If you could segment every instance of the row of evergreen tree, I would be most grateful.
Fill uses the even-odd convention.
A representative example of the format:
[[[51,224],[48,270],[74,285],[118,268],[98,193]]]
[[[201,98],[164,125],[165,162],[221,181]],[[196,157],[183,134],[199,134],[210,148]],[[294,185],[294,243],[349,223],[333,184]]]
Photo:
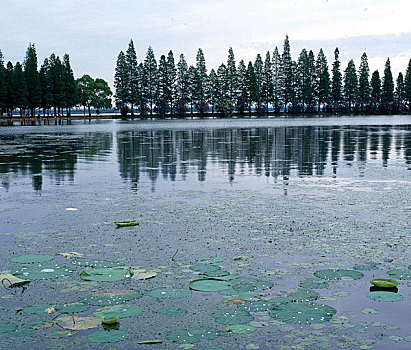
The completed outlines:
[[[345,70],[341,72],[341,65],[338,48],[335,49],[331,72],[325,54],[321,48],[316,58],[312,50],[303,49],[296,61],[292,59],[289,40],[286,35],[282,54],[276,46],[273,53],[267,52],[264,62],[259,53],[254,62],[245,63],[242,59],[237,66],[232,48],[229,49],[227,63],[207,72],[205,57],[202,48],[198,49],[195,65],[188,66],[185,57],[182,53],[176,66],[172,50],[166,55],[162,55],[157,63],[153,50],[150,46],[143,62],[138,63],[134,42],[130,41],[127,51],[119,53],[116,65],[114,80],[116,105],[123,115],[138,113],[142,116],[157,113],[163,117],[169,114],[182,116],[195,110],[201,115],[217,112],[227,116],[234,112],[240,114],[255,112],[259,114],[284,112],[289,113],[315,113],[319,112],[338,113],[405,113],[411,111],[411,59],[405,74],[399,73],[395,86],[388,57],[382,78],[378,70],[374,71],[371,76],[366,52],[361,57],[361,62],[357,71],[354,60],[350,60]]]
[[[35,45],[31,43],[27,49],[23,64],[16,62],[14,66],[10,60],[5,66],[2,52],[0,50],[0,114],[5,112],[11,115],[15,109],[19,110],[21,115],[28,114],[35,116],[42,108],[44,115],[53,115],[71,114],[71,110],[74,106],[81,105],[88,108],[90,115],[90,108],[111,108],[112,104],[111,97],[112,93],[107,82],[102,79],[93,79],[87,74],[76,80],[71,67],[69,55],[65,54],[62,60],[53,53],[50,57],[45,59],[39,70]]]

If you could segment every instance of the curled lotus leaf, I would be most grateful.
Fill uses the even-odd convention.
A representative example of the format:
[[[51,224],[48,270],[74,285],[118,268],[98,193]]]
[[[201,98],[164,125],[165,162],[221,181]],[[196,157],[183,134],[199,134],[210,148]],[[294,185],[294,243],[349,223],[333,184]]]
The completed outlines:
[[[148,292],[147,295],[148,295],[152,297],[163,299],[161,298],[182,298],[187,297],[191,295],[191,290],[187,289],[164,288],[157,288]]]
[[[376,301],[385,302],[392,302],[399,301],[403,299],[403,296],[399,294],[393,292],[385,291],[376,291],[374,292],[370,292],[366,294],[368,297]]]
[[[93,314],[94,316],[102,319],[103,317],[105,318],[114,317],[125,318],[137,316],[142,314],[143,312],[143,308],[137,305],[127,305],[119,304],[121,305],[117,305],[107,306],[96,310]]]
[[[355,280],[364,277],[364,274],[358,271],[353,270],[341,269],[323,269],[325,270],[320,270],[313,273],[315,277],[327,280],[333,280],[348,279]]]
[[[391,279],[377,278],[372,280],[371,279],[370,283],[377,287],[384,288],[395,288],[398,284],[397,280]]]
[[[54,279],[55,278],[64,277],[72,274],[75,270],[66,266],[57,264],[40,264],[38,265],[30,265],[22,267],[18,270],[11,273],[13,275],[21,279],[36,280]]]
[[[326,322],[330,320],[337,311],[332,307],[327,305],[314,303],[310,302],[291,302],[277,305],[272,310],[270,314],[276,320],[288,323],[299,324],[309,324]]]
[[[211,314],[211,315],[215,320],[218,323],[226,325],[241,324],[245,324],[250,322],[254,320],[254,318],[248,311],[242,310],[237,309],[239,310],[225,309],[227,310],[219,310],[212,313]]]
[[[229,282],[211,278],[206,278],[204,279],[198,279],[194,280],[189,283],[189,288],[193,290],[207,292],[217,292],[228,289],[230,288],[230,284]]]
[[[303,288],[310,289],[324,289],[329,287],[329,284],[325,281],[319,280],[315,278],[307,278],[307,279],[299,283],[299,286]]]
[[[222,334],[217,330],[212,328],[206,327],[193,327],[188,329],[180,330],[175,330],[168,333],[165,337],[170,341],[182,344],[190,344],[199,342],[201,340],[212,340],[216,338]]]
[[[54,259],[54,255],[44,254],[24,254],[26,255],[21,255],[10,258],[10,262],[23,264],[38,263],[50,261]]]
[[[101,306],[105,306],[116,305],[124,303],[128,301],[141,298],[144,294],[139,291],[132,290],[130,291],[106,292],[102,293],[98,293],[90,294],[80,300],[85,303],[90,305]]]
[[[124,331],[118,330],[104,330],[102,331],[96,331],[89,334],[87,338],[90,342],[97,343],[110,343],[119,342],[127,339],[128,337],[128,333]]]
[[[82,279],[87,281],[110,282],[117,281],[126,279],[131,277],[131,272],[129,268],[125,267],[102,267],[100,268],[90,268],[84,271],[79,275]]]
[[[391,277],[395,279],[404,280],[411,280],[411,272],[410,270],[402,269],[393,269],[395,270],[391,270],[387,271],[387,274]]]

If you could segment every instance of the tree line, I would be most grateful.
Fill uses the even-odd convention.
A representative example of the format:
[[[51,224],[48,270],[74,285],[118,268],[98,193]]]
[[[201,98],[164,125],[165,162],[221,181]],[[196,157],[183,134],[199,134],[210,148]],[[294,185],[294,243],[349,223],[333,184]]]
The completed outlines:
[[[335,48],[332,68],[328,66],[327,58],[321,48],[316,58],[312,50],[302,49],[296,61],[291,56],[289,39],[287,34],[281,54],[276,46],[273,53],[267,52],[264,60],[259,53],[254,62],[247,62],[240,60],[237,66],[233,50],[229,47],[227,62],[220,65],[217,70],[207,71],[205,58],[202,48],[198,49],[195,65],[188,66],[184,54],[180,55],[177,65],[172,51],[156,60],[153,50],[150,46],[143,61],[139,63],[133,41],[131,39],[126,52],[119,52],[116,64],[114,80],[116,106],[124,116],[138,114],[142,116],[157,114],[161,117],[168,115],[183,116],[194,111],[202,116],[217,112],[224,116],[249,114],[286,113],[291,114],[308,113],[362,113],[366,114],[389,113],[411,113],[411,59],[404,75],[399,73],[395,85],[388,57],[382,76],[377,69],[370,75],[367,53],[363,53],[360,64],[357,70],[353,59],[349,61],[344,71],[341,67],[339,48]]]
[[[87,107],[90,116],[92,107],[98,109],[112,107],[111,97],[112,93],[108,84],[105,80],[98,78],[94,79],[87,74],[75,80],[68,53],[61,59],[53,53],[50,57],[45,59],[39,70],[35,44],[29,44],[23,63],[17,62],[13,65],[9,60],[5,66],[3,55],[0,50],[0,112],[10,115],[17,109],[21,115],[39,115],[43,111],[44,116],[70,114],[74,106],[84,106],[84,112]]]

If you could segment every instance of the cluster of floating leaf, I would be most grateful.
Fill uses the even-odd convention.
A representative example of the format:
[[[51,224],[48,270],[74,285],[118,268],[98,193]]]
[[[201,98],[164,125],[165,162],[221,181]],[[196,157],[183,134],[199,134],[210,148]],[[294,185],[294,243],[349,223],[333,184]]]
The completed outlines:
[[[236,307],[213,311],[210,315],[216,323],[227,327],[223,331],[207,327],[194,327],[170,331],[166,336],[168,340],[182,344],[192,344],[206,339],[211,340],[231,333],[238,334],[252,333],[262,323],[255,320],[254,313],[267,313],[274,322],[293,324],[316,325],[332,320],[337,310],[331,306],[316,302],[320,297],[319,293],[313,290],[328,288],[330,283],[337,280],[356,280],[364,277],[363,271],[379,270],[375,265],[355,265],[353,270],[343,269],[325,269],[314,272],[314,278],[307,278],[299,283],[300,288],[294,291],[280,294],[269,293],[275,282],[239,276],[223,269],[218,264],[223,262],[222,258],[212,257],[210,259],[200,260],[190,267],[191,271],[200,277],[189,282],[188,288],[176,288],[168,287],[151,289],[146,295],[159,299],[187,298],[193,292],[216,292],[228,298],[223,301]],[[19,310],[24,314],[57,315],[50,321],[29,322],[18,326],[12,323],[0,323],[0,334],[12,337],[21,337],[31,334],[37,330],[48,328],[58,325],[63,329],[53,332],[54,337],[73,336],[75,332],[96,328],[103,324],[106,329],[92,332],[88,336],[89,341],[99,343],[119,342],[128,338],[128,333],[118,329],[119,319],[140,316],[144,311],[141,306],[125,303],[142,298],[144,293],[136,290],[91,293],[74,302],[62,304],[39,304],[27,306]],[[118,263],[85,258],[75,252],[59,254],[68,258],[72,265],[87,268],[79,274],[84,281],[107,282],[115,282],[134,277],[134,272],[141,280],[157,276],[154,271],[122,266]],[[29,254],[13,257],[9,261],[25,265],[8,275],[18,279],[15,286],[28,283],[32,280],[42,280],[68,276],[77,269],[63,265],[51,263],[55,256],[46,254]],[[372,290],[366,295],[375,301],[390,302],[402,300],[403,296],[392,290],[397,288],[398,282],[392,278],[376,278],[370,281],[379,290]],[[164,307],[157,310],[159,314],[177,317],[185,316],[188,311],[174,307]],[[411,279],[411,266],[406,270],[391,270],[387,272],[389,276],[402,280]],[[73,316],[89,310],[91,306],[99,306],[91,316]],[[379,313],[373,308],[364,308],[361,313]],[[159,343],[163,340],[150,340],[139,342],[143,344]],[[9,278],[2,276],[3,281]]]

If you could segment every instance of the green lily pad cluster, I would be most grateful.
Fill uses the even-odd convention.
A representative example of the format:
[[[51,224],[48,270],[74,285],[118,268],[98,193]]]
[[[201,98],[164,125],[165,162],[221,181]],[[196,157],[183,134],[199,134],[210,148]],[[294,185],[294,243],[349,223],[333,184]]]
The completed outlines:
[[[114,317],[125,318],[137,316],[143,314],[143,308],[137,305],[113,305],[111,306],[107,306],[100,309],[98,309],[92,314],[96,317],[101,318],[105,318]]]
[[[330,306],[322,304],[310,302],[289,302],[287,303],[283,303],[276,306],[272,309],[270,315],[275,319],[283,322],[297,324],[310,324],[321,323],[329,321],[333,317],[337,310]]]
[[[82,298],[81,301],[85,303],[90,305],[101,306],[107,306],[121,304],[131,300],[142,298],[143,294],[139,291],[121,291],[119,292],[110,292],[98,293],[90,294]]]
[[[96,331],[89,334],[87,338],[90,342],[97,343],[114,343],[122,341],[127,339],[128,337],[128,333],[124,331],[118,330],[105,330],[103,331]]]
[[[44,254],[27,254],[23,255],[17,256],[11,258],[10,261],[11,262],[15,263],[24,264],[38,263],[50,261],[54,259],[54,255]]]
[[[81,279],[88,281],[107,282],[111,282],[123,280],[131,277],[132,275],[130,268],[124,267],[102,267],[100,268],[91,268],[83,271],[80,275]]]
[[[383,302],[392,302],[399,301],[403,299],[403,296],[397,293],[386,291],[376,291],[374,292],[370,292],[366,294],[368,297],[376,301]]]
[[[35,280],[40,280],[53,279],[68,276],[72,274],[75,270],[69,267],[63,265],[57,264],[40,264],[36,265],[32,264],[20,268],[19,270],[12,272],[12,275],[22,279]]]
[[[243,324],[249,323],[250,322],[254,320],[254,318],[248,311],[242,310],[236,310],[229,309],[225,310],[219,310],[212,313],[211,314],[211,315],[215,320],[218,323],[226,325]]]
[[[330,280],[350,279],[353,280],[361,279],[364,275],[364,274],[358,271],[353,270],[341,269],[324,269],[326,270],[321,270],[314,272],[314,276],[321,279]]]

